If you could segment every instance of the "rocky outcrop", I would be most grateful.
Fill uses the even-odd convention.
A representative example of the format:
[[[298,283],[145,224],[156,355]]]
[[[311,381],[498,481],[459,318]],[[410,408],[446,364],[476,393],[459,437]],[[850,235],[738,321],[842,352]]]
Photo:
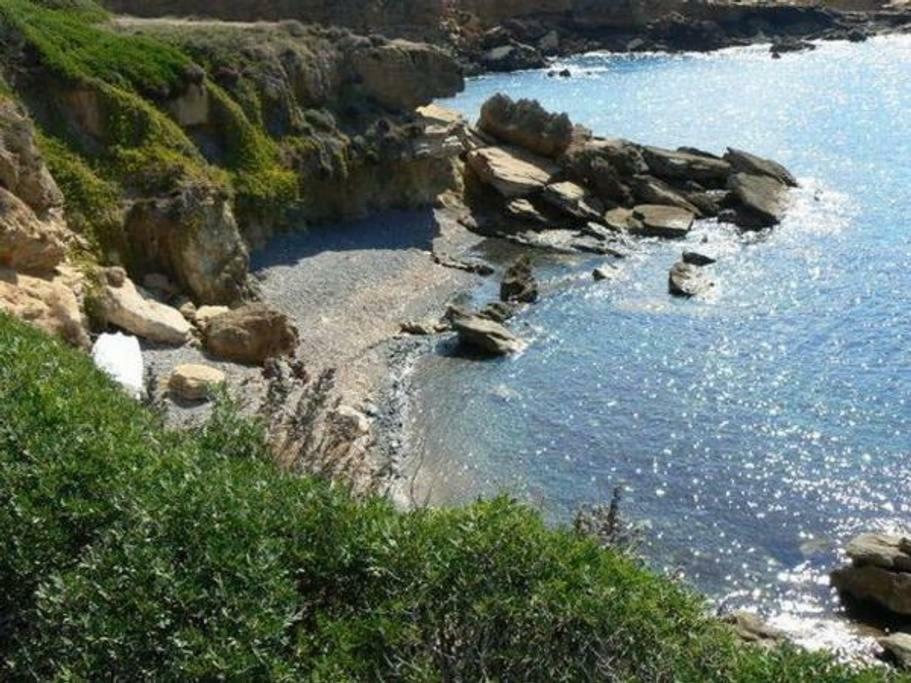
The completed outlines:
[[[502,147],[486,147],[469,152],[467,159],[470,167],[482,182],[493,187],[504,197],[510,199],[525,197],[542,190],[559,171],[559,167],[552,162],[519,149]]]
[[[104,280],[95,295],[95,308],[104,324],[113,325],[138,337],[160,343],[182,345],[190,340],[192,327],[179,311],[142,294],[128,277],[122,268],[115,267],[105,270],[103,276]]]
[[[687,210],[673,206],[645,204],[634,207],[632,217],[636,222],[631,229],[632,233],[647,237],[676,238],[685,237],[689,232],[693,224],[695,217],[693,213]]]
[[[832,584],[842,595],[851,599],[869,603],[891,614],[904,617],[911,616],[911,538],[884,534],[862,534],[850,542],[846,549],[851,565],[834,571],[831,576]]]
[[[500,298],[503,302],[526,303],[534,303],[538,298],[539,293],[537,281],[534,276],[530,258],[524,254],[514,261],[505,272],[500,289]]]
[[[486,101],[482,107],[478,125],[479,129],[504,143],[517,146],[545,157],[557,158],[567,150],[572,141],[573,126],[567,114],[553,114],[546,111],[537,101],[522,99],[515,101],[505,95],[497,94]]]
[[[459,341],[462,345],[482,354],[500,356],[516,353],[525,348],[525,343],[501,324],[480,316],[463,311],[455,311],[450,314],[453,330],[457,333]]]
[[[796,178],[783,166],[776,162],[762,158],[741,150],[729,148],[723,158],[736,172],[751,175],[765,176],[773,179],[784,185],[791,187],[797,187]]]
[[[216,357],[243,363],[261,364],[270,358],[293,355],[296,351],[299,339],[299,333],[287,315],[262,304],[247,304],[211,319],[205,331],[205,348]]]
[[[764,175],[754,175],[740,172],[731,176],[727,184],[735,198],[740,201],[735,210],[734,221],[742,227],[749,229],[771,227],[781,222],[786,208],[786,185],[771,177]]]
[[[56,276],[51,279],[35,277],[19,273],[11,269],[0,267],[0,311],[4,311],[51,334],[59,337],[76,346],[87,349],[90,345],[87,328],[87,322],[81,309],[80,303],[70,283],[64,277]]]
[[[245,296],[247,284],[248,252],[240,233],[229,201],[215,189],[204,185],[189,186],[172,196],[137,201],[127,215],[125,229],[132,250],[143,255],[137,267],[140,272],[165,272],[177,282],[199,302],[213,304],[237,302]]]
[[[32,209],[18,197],[0,186],[0,265],[16,269],[23,272],[46,273],[51,271],[64,260],[66,253],[64,241],[65,232],[60,220],[40,220]]]
[[[226,380],[225,373],[210,366],[198,364],[184,364],[176,367],[172,372],[168,381],[168,389],[171,396],[179,400],[191,402],[203,401],[212,397],[214,390]]]

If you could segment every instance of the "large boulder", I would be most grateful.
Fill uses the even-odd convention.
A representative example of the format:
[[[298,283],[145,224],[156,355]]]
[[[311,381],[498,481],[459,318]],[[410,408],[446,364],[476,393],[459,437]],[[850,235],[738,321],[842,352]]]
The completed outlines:
[[[669,291],[672,295],[684,297],[698,296],[704,294],[715,285],[705,274],[701,267],[680,261],[671,268],[669,274]]]
[[[247,304],[211,319],[205,331],[205,341],[206,349],[217,357],[244,363],[259,364],[270,358],[291,355],[295,352],[298,345],[299,335],[297,329],[285,314],[262,304]]]
[[[0,309],[53,335],[57,336],[78,347],[87,349],[90,345],[86,322],[77,297],[72,288],[60,278],[44,279],[18,273],[11,269],[0,267]]]
[[[742,228],[760,228],[774,226],[781,222],[786,208],[786,185],[774,178],[767,176],[736,173],[729,178],[728,187],[740,205],[740,209],[735,220]]]
[[[572,141],[573,126],[567,114],[555,114],[548,112],[535,100],[522,99],[515,101],[503,94],[497,94],[486,101],[482,107],[478,127],[484,132],[503,142],[517,146],[536,154],[552,158],[556,158],[565,152]]]
[[[891,613],[905,617],[911,616],[911,539],[901,536],[878,534],[863,534],[852,540],[845,549],[852,564],[834,571],[831,576],[832,583],[842,594],[856,600],[869,602]]]
[[[516,148],[498,147],[484,147],[468,153],[468,165],[481,181],[497,190],[501,195],[508,199],[526,197],[542,190],[559,171],[559,167],[544,158],[535,156]]]
[[[0,185],[0,265],[16,269],[21,272],[46,273],[51,271],[64,260],[66,254],[64,240],[64,229],[61,223],[56,220],[40,220],[30,206]]]
[[[225,373],[210,366],[199,364],[183,364],[176,367],[171,374],[168,381],[168,389],[170,394],[177,399],[192,402],[205,400],[211,398],[214,390],[226,380]]]
[[[108,268],[104,273],[104,281],[97,292],[95,301],[98,312],[103,321],[145,339],[160,343],[182,345],[191,339],[192,326],[178,310],[157,301],[141,293],[120,267]]]
[[[506,302],[531,303],[537,300],[539,294],[538,285],[533,273],[531,262],[528,256],[524,255],[516,259],[505,272],[501,285],[500,294],[501,301]]]
[[[646,204],[636,206],[633,211],[632,218],[636,221],[631,228],[630,231],[641,236],[671,238],[677,238],[684,237],[689,233],[695,218],[693,213],[684,209],[671,206]]]
[[[128,240],[143,272],[164,272],[177,282],[199,302],[214,304],[233,303],[242,299],[246,293],[249,256],[235,219],[229,199],[207,184],[190,185],[172,196],[140,200],[135,203],[127,215],[125,225]]]
[[[507,355],[521,351],[525,348],[525,343],[502,325],[489,319],[462,312],[457,312],[451,316],[453,330],[457,333],[460,343],[481,353],[491,355]]]
[[[774,179],[783,184],[792,187],[796,187],[798,183],[795,177],[782,165],[777,162],[759,157],[741,150],[729,148],[723,158],[732,167],[735,172],[764,176]]]
[[[676,151],[655,147],[643,146],[642,150],[643,156],[653,175],[663,178],[693,180],[697,182],[723,182],[730,175],[732,168],[730,163],[722,159],[703,154],[698,154],[688,151]]]
[[[463,76],[456,61],[439,48],[423,43],[416,43],[404,40],[394,40],[365,50],[357,50],[352,55],[352,68],[367,95],[390,109],[401,111],[409,111],[432,102],[435,98],[453,96],[464,88]]]

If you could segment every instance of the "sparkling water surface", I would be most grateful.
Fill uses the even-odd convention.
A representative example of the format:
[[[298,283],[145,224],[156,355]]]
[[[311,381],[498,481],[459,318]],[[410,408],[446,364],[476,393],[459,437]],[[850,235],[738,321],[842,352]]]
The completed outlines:
[[[415,367],[412,446],[419,456],[424,493],[437,503],[460,502],[506,490],[541,507],[553,519],[568,519],[582,503],[605,501],[616,484],[625,485],[624,512],[647,526],[644,552],[654,566],[681,574],[723,608],[751,607],[816,640],[839,640],[838,603],[828,587],[827,573],[839,562],[838,549],[854,532],[909,527],[911,521],[911,43],[911,36],[877,38],[860,45],[827,42],[814,51],[771,60],[766,48],[735,49],[709,55],[583,56],[557,65],[573,72],[571,79],[549,78],[545,71],[491,76],[470,81],[465,93],[443,103],[475,119],[482,102],[495,92],[532,98],[601,134],[666,146],[696,146],[719,154],[729,144],[784,162],[801,180],[786,221],[769,234],[745,236],[707,220],[684,242],[650,242],[621,262],[618,281],[594,284],[589,273],[597,261],[538,258],[538,270],[547,294],[512,324],[532,344],[520,357],[483,362],[458,357],[447,340]],[[718,254],[713,295],[703,300],[674,300],[667,294],[667,271],[686,247]],[[496,295],[489,285],[477,299]]]

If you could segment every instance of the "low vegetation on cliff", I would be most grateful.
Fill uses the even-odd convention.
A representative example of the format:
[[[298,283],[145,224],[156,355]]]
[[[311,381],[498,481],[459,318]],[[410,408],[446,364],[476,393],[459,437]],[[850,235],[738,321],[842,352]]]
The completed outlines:
[[[259,426],[239,418],[225,401],[204,428],[190,434],[164,430],[157,416],[127,398],[81,354],[9,318],[0,316],[0,531],[6,543],[0,558],[0,655],[8,679],[101,679],[392,680],[876,681],[889,678],[883,671],[850,672],[823,656],[782,649],[767,651],[738,644],[727,629],[707,616],[703,603],[685,590],[578,532],[547,528],[536,512],[503,498],[459,509],[398,512],[383,499],[355,500],[341,488],[277,469],[265,452]]]

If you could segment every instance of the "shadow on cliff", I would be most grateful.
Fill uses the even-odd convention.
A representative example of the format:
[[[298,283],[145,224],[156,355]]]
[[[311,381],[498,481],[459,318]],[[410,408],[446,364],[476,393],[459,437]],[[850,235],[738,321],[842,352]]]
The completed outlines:
[[[439,235],[439,226],[431,208],[410,211],[392,211],[376,214],[364,219],[342,223],[309,227],[305,230],[285,233],[273,237],[265,247],[254,251],[251,257],[251,270],[255,271],[281,265],[293,265],[309,257],[326,251],[402,250],[417,249],[430,251],[434,238]]]

